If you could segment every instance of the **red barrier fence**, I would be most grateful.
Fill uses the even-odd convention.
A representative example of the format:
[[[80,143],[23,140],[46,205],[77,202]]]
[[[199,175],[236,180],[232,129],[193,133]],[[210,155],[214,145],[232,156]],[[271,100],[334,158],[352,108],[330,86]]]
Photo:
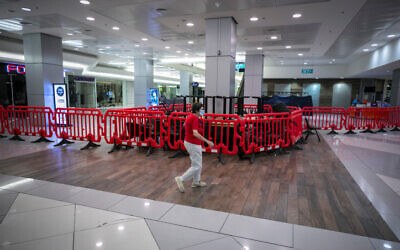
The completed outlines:
[[[104,133],[105,141],[109,144],[113,144],[125,146],[133,146],[135,145],[140,146],[163,147],[166,133],[164,126],[166,118],[163,112],[159,111],[127,111],[123,112],[121,111],[117,112],[110,110],[106,112],[104,119]]]
[[[290,117],[289,113],[273,113],[269,114],[249,114],[245,116],[242,122],[242,128],[241,128],[243,140],[241,145],[245,154],[267,151],[275,149],[282,147],[288,147],[290,144],[289,136],[290,134]]]
[[[294,145],[297,141],[301,139],[303,135],[303,119],[302,112],[304,112],[300,109],[297,110],[293,111],[292,111],[290,115],[290,135],[291,145]]]
[[[153,106],[150,106],[148,107],[148,111],[161,111],[165,113],[169,111],[170,111],[170,107],[167,105],[157,105]]]
[[[346,129],[350,130],[355,129],[375,129],[377,126],[377,122],[375,122],[379,119],[382,109],[383,108],[367,107],[360,108],[356,107],[349,107],[347,110],[347,118]]]
[[[184,107],[183,109],[184,105],[182,104],[170,104],[169,109],[170,111],[175,112],[184,112]],[[190,104],[186,104],[186,112],[191,112],[192,110],[192,105]]]
[[[57,146],[68,143],[67,139],[82,141],[86,141],[91,142],[91,145],[95,146],[94,142],[100,142],[102,137],[103,129],[103,120],[102,122],[103,115],[99,109],[70,108],[57,108],[54,115],[54,121],[55,123],[54,128],[57,138],[64,139]]]
[[[3,106],[1,104],[0,106],[0,135],[3,135],[5,133],[6,127],[6,120],[7,122],[6,112]]]
[[[301,110],[301,108],[293,106],[287,106],[287,107],[291,112],[294,111]]]
[[[184,132],[184,124],[186,120],[190,113],[186,112],[187,113],[181,112],[174,112],[168,117],[167,136],[167,141],[169,148],[176,150],[180,149],[183,150],[185,149],[184,144],[185,133]]]
[[[387,126],[389,127],[393,127],[395,128],[400,127],[400,107],[389,107],[391,108],[386,108],[390,110],[388,120]]]
[[[346,124],[346,111],[344,108],[328,107],[305,107],[301,110],[303,110],[303,115],[304,119],[303,128],[306,129],[306,124],[305,119],[307,119],[310,126],[320,129],[329,130],[327,129],[339,130],[343,129]]]
[[[214,153],[231,154],[229,155],[237,154],[238,150],[238,146],[240,145],[241,137],[239,133],[241,121],[239,115],[227,114],[205,114],[201,120],[202,124],[202,135],[207,139],[214,143],[214,147],[205,146],[205,143],[202,143],[203,151],[210,153]]]
[[[267,104],[265,104],[264,106],[263,104],[263,109],[265,113],[272,113],[273,111],[271,106]]]
[[[23,140],[17,136],[22,135],[47,137],[51,137],[53,134],[53,111],[48,107],[42,107],[20,106],[7,106],[7,128],[9,133],[14,135],[13,139]]]

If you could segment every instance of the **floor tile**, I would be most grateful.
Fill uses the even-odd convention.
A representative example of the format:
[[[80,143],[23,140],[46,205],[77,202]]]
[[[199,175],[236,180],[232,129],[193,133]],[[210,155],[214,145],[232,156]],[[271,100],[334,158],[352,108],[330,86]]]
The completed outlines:
[[[140,217],[145,218],[157,220],[167,212],[174,204],[169,203],[150,200],[133,197],[128,197],[106,210],[122,213]]]
[[[242,245],[243,248],[241,249],[246,250],[293,250],[293,248],[290,248],[282,246],[270,244],[252,240],[237,237],[233,237]]]
[[[399,243],[388,241],[383,240],[379,239],[369,238],[370,241],[373,245],[375,249],[376,250],[389,250],[387,249],[396,250],[400,250],[400,243]]]
[[[49,183],[40,186],[40,187],[27,191],[25,192],[32,195],[33,195],[62,201],[71,196],[74,195],[83,190],[83,188],[62,184],[49,182]]]
[[[368,238],[355,235],[326,230],[296,225],[294,225],[294,246],[295,248],[311,250],[335,250],[339,249],[344,250],[372,250],[374,249],[371,243]]]
[[[226,249],[233,250],[242,250],[242,248],[240,244],[231,237],[228,236],[221,239],[216,240],[201,244],[193,246],[187,248],[183,248],[183,249],[188,250],[203,250],[207,249],[218,250],[228,250]]]
[[[13,176],[5,175],[0,175],[0,189],[8,189],[8,188],[13,186],[15,182],[16,183],[17,183],[26,179],[27,178]]]
[[[14,202],[18,195],[19,194],[14,192],[0,191],[0,215],[6,215]]]
[[[74,205],[38,210],[30,212],[14,214],[8,214],[0,225],[0,245],[6,244],[10,244],[43,238],[51,236],[59,235],[73,232],[74,210]]]
[[[45,184],[50,183],[46,181],[37,180],[30,178],[25,178],[23,179],[13,183],[11,186],[11,184],[7,185],[7,189],[10,190],[18,192],[25,192],[29,190],[33,189]]]
[[[127,197],[128,196],[107,192],[90,189],[82,189],[82,191],[72,196],[65,198],[65,200],[69,202],[96,208],[102,209],[106,209],[117,203]]]
[[[400,238],[400,216],[391,214],[381,213],[382,218],[383,218],[393,232],[397,237],[399,240]]]
[[[264,242],[285,246],[289,247],[293,247],[293,225],[286,223],[278,222],[270,220],[256,218],[245,216],[230,214],[226,222],[221,231],[221,233],[229,234],[234,236],[251,239]]]
[[[146,220],[149,228],[153,235],[161,250],[173,250],[191,246],[210,241],[225,237],[225,235],[223,235],[206,231],[194,229],[186,227],[174,225],[157,221],[150,220]]]
[[[225,221],[228,215],[228,213],[211,210],[179,205],[175,205],[172,209],[165,214],[161,219],[161,221],[175,224],[200,229],[216,232],[219,232]]]
[[[66,234],[47,238],[20,243],[14,244],[3,248],[6,250],[60,250],[72,250],[73,248],[73,233],[68,233],[70,234]],[[0,245],[0,249],[4,249],[1,247]]]
[[[9,211],[10,215],[12,213],[18,213],[31,211],[49,208],[59,207],[63,206],[72,205],[71,203],[68,203],[40,197],[24,194],[20,193],[13,204],[12,205]]]
[[[400,179],[392,178],[392,177],[379,174],[377,174],[382,180],[383,181],[390,187],[393,191],[398,192],[400,191]]]
[[[92,249],[113,250],[117,249],[120,250],[136,249],[145,250],[156,250],[158,247],[144,219],[127,222],[114,224],[98,228],[81,231],[75,233],[74,250],[88,250]]]
[[[76,206],[75,223],[75,231],[81,231],[81,230],[93,228],[110,224],[119,223],[131,220],[141,219],[136,217],[113,212],[92,208],[78,205]]]

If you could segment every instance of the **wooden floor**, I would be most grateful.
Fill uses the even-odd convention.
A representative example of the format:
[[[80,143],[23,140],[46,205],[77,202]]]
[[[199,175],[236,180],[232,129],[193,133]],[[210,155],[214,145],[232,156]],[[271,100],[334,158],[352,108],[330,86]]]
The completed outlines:
[[[189,157],[173,159],[167,158],[174,153],[158,150],[149,157],[145,156],[146,151],[137,149],[106,154],[111,146],[104,146],[95,150],[83,151],[66,147],[62,148],[53,148],[21,156],[0,160],[0,173],[34,178],[140,197],[245,215],[332,230],[394,241],[398,240],[389,228],[335,155],[324,141],[319,142],[312,136],[308,144],[303,146],[304,151],[294,151],[288,155],[278,156],[267,154],[258,155],[253,166],[246,161],[241,161],[236,157],[225,157],[226,165],[221,165],[214,154],[203,154],[203,180],[208,183],[208,187],[201,189],[190,189],[190,183],[185,183],[186,190],[184,194],[179,193],[173,178],[183,173],[190,164]]]

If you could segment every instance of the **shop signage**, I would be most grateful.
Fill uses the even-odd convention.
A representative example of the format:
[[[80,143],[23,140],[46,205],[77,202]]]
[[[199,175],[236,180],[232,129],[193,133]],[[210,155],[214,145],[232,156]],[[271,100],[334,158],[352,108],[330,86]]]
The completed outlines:
[[[235,69],[236,71],[240,72],[244,72],[245,67],[245,63],[241,62],[237,63],[236,62]]]
[[[6,70],[8,73],[12,73],[25,74],[25,66],[23,65],[7,64],[6,66]]]
[[[53,84],[54,101],[55,109],[60,108],[66,108],[68,107],[67,103],[67,99],[66,84],[61,83],[59,84]],[[57,119],[56,124],[59,124],[66,125],[67,123],[64,116],[60,116],[59,118],[57,115]]]
[[[314,72],[313,68],[305,68],[307,69],[302,69],[301,72],[303,74],[313,74]]]
[[[199,83],[197,82],[192,82],[192,87],[198,87],[199,85]]]

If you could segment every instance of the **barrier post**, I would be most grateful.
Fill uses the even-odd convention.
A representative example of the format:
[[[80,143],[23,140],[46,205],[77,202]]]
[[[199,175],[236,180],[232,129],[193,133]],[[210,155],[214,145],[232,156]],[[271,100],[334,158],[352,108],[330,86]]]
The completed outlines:
[[[5,138],[7,137],[3,135],[5,132],[6,126],[7,128],[6,121],[7,117],[5,116],[7,115],[6,111],[2,105],[0,105],[0,140],[1,138]]]
[[[400,129],[397,127],[400,126],[400,107],[392,107],[390,113],[390,122],[394,127],[391,131],[400,131]]]

